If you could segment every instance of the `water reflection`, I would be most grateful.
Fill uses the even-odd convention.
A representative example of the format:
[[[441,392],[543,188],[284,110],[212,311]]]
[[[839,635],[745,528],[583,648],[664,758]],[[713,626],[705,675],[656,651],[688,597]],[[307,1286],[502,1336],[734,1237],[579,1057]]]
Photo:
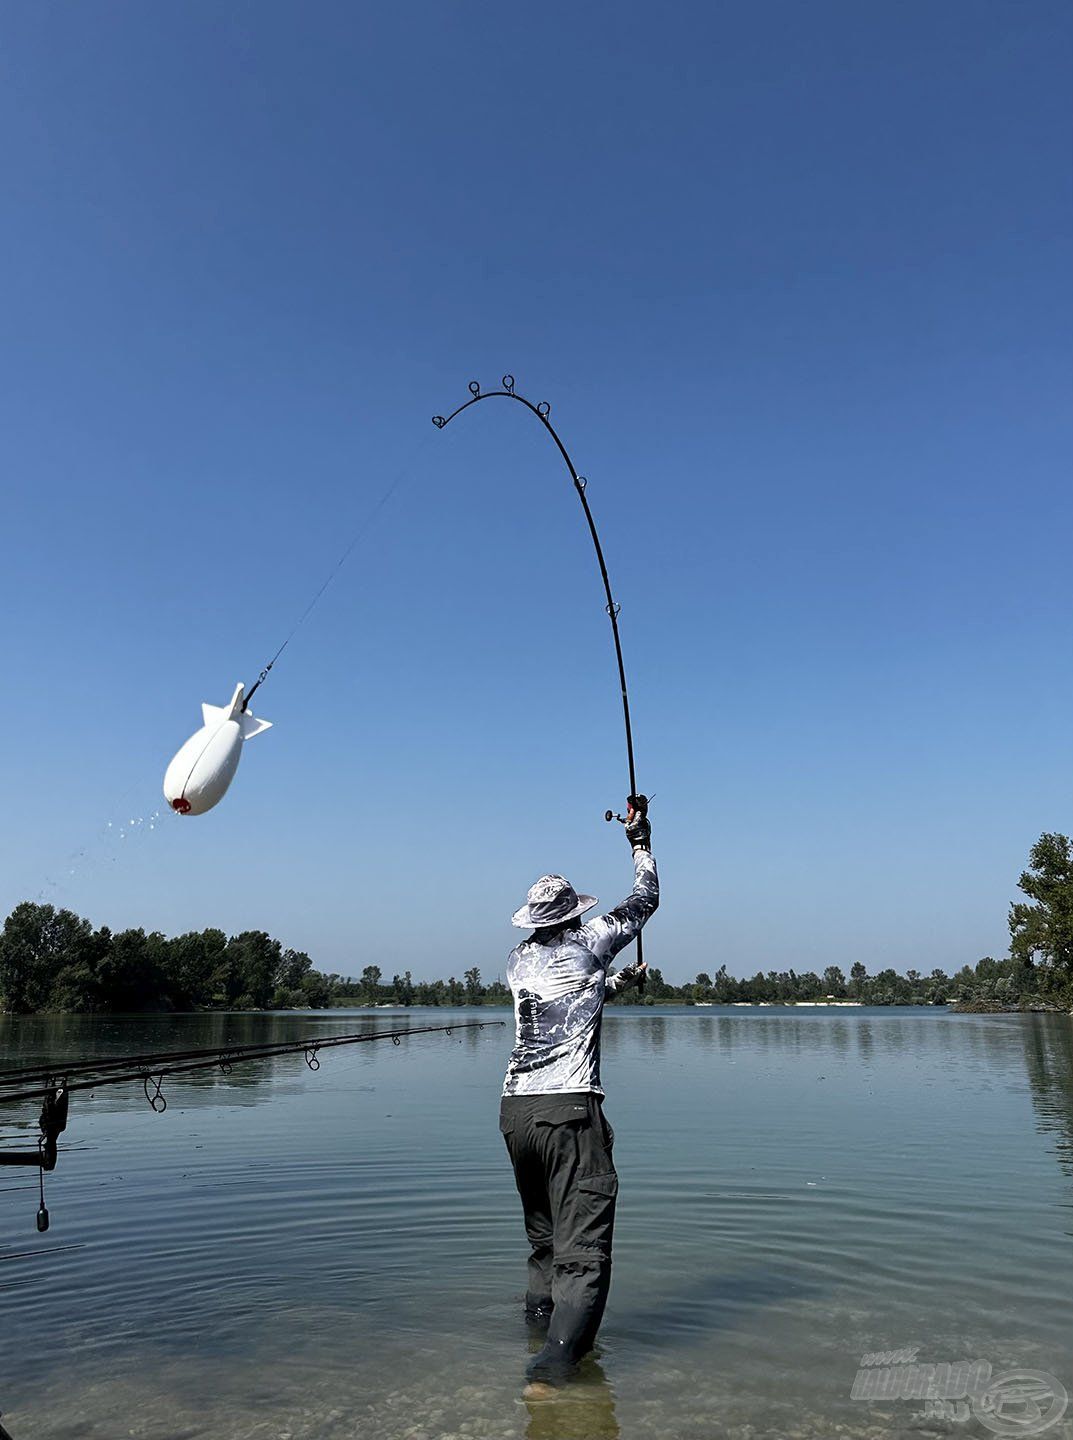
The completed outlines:
[[[776,1308],[788,1301],[815,1299],[824,1288],[814,1279],[808,1279],[798,1267],[789,1268],[774,1260],[729,1272],[724,1269],[711,1270],[682,1285],[666,1289],[652,1302],[616,1314],[615,1330],[649,1350],[678,1349],[682,1344],[701,1343],[720,1330],[740,1327],[749,1321],[751,1313]]]
[[[858,1057],[863,1063],[867,1063],[872,1057],[874,1046],[874,1039],[871,1024],[866,1020],[862,1019],[854,1034],[854,1038]]]
[[[341,1010],[329,1012],[207,1012],[193,1015],[89,1016],[56,1015],[0,1016],[0,1069],[54,1066],[61,1074],[65,1065],[124,1056],[286,1043],[345,1035],[416,1029],[438,1024],[450,1025],[451,1014],[439,1019],[434,1012]],[[164,1077],[161,1092],[165,1099],[178,1093],[186,1105],[256,1104],[270,1097],[281,1080],[302,1081],[310,1069],[302,1053],[257,1058]],[[71,1129],[81,1108],[90,1104],[96,1112],[123,1111],[147,1103],[140,1080],[73,1091],[71,1098]],[[0,1140],[37,1130],[38,1101],[6,1103],[0,1090]],[[458,1030],[442,1038],[473,1050],[480,1044],[481,1029]],[[320,1061],[326,1065],[344,1050],[321,1051]],[[36,1077],[18,1089],[32,1089],[40,1083]],[[501,1018],[490,1014],[485,1023]]]
[[[1035,1014],[1024,1017],[1019,1029],[1023,1043],[1030,1087],[1040,1132],[1053,1137],[1059,1164],[1073,1176],[1073,1021],[1070,1017]]]
[[[664,1050],[667,1042],[667,1020],[663,1017],[653,1017],[646,1026],[646,1038],[650,1047],[654,1050]]]
[[[17,1440],[195,1433],[254,1440],[286,1430],[296,1440],[413,1440],[416,1435],[707,1440],[760,1436],[869,1437],[901,1433],[848,1399],[860,1352],[921,1342],[927,1360],[984,1354],[997,1367],[1048,1370],[1069,1385],[1068,1296],[1073,1290],[1069,1221],[1073,1170],[1073,1026],[1067,1017],[955,1017],[935,1012],[678,1011],[640,1007],[608,1013],[604,1072],[622,1181],[614,1285],[599,1359],[555,1402],[521,1403],[526,1345],[516,1322],[524,1281],[514,1186],[495,1119],[510,1030],[463,1031],[330,1052],[315,1075],[296,1054],[183,1081],[166,1116],[151,1115],[138,1087],[118,1087],[73,1107],[67,1154],[50,1180],[53,1232],[34,1234],[35,1196],[0,1193],[0,1333],[0,1409]],[[44,1017],[0,1023],[6,1065],[37,1063],[46,1052],[74,1056],[274,1040],[475,1019],[473,1010],[177,1017]]]
[[[611,1385],[599,1361],[591,1357],[582,1363],[579,1374],[570,1385],[557,1391],[549,1398],[523,1401],[529,1416],[525,1440],[617,1440],[621,1433],[616,1414],[614,1395]]]

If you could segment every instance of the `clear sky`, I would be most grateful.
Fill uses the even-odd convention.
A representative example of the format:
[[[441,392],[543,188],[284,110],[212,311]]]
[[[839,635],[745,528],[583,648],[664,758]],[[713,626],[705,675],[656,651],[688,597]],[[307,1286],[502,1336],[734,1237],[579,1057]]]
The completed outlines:
[[[2,654],[0,908],[45,897],[113,927],[267,929],[329,969],[496,974],[515,935],[506,921],[540,871],[560,870],[610,903],[629,887],[626,841],[601,816],[626,790],[611,638],[581,512],[549,439],[521,408],[489,401],[438,435],[428,419],[512,370],[522,393],[546,400],[589,485],[622,610],[642,787],[648,788],[666,901],[650,932],[650,957],[674,981],[714,968],[956,967],[1005,948],[1005,912],[1030,845],[1044,829],[1070,830],[1070,199],[1067,113],[1073,15],[1065,0],[627,5],[98,3],[7,5],[0,19]],[[275,728],[249,746],[231,793],[209,816],[151,822],[168,758],[240,679],[251,682],[393,477],[403,481],[257,697]]]

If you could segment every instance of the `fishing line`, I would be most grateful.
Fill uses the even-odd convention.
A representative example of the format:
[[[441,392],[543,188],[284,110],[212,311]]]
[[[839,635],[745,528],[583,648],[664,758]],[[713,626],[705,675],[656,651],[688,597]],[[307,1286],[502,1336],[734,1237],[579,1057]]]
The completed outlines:
[[[98,829],[92,837],[69,854],[62,867],[66,874],[56,879],[51,871],[55,862],[43,874],[43,881],[35,897],[36,903],[43,904],[60,897],[82,871],[100,862],[102,850],[109,852],[102,857],[113,862],[129,847],[115,844],[155,830],[163,822],[164,816],[159,808],[138,807],[128,822],[110,821]],[[282,654],[359,544],[370,534],[379,518],[403,482],[417,469],[422,453],[429,448],[431,437],[423,437],[399,465],[384,491],[364,516],[358,529],[311,598],[270,660],[261,670],[257,680],[243,701],[242,710],[246,710],[254,693],[264,681]],[[128,797],[137,787],[137,781],[127,792]],[[169,819],[175,818],[171,809],[166,812]]]
[[[417,444],[401,465],[385,491],[364,518],[360,527],[312,597],[273,656],[260,672],[258,678],[243,701],[242,710],[246,710],[254,694],[263,683],[280,657],[360,542],[365,539],[402,482],[415,469],[420,453],[428,448],[429,442],[427,438]]]

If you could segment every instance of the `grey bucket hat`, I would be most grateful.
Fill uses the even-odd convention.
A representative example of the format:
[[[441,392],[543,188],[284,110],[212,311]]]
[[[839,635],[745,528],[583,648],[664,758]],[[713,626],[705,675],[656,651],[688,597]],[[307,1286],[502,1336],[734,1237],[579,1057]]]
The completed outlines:
[[[528,890],[527,903],[513,914],[512,924],[518,928],[535,929],[561,924],[594,907],[598,902],[597,898],[589,895],[579,895],[568,881],[560,875],[544,875]]]

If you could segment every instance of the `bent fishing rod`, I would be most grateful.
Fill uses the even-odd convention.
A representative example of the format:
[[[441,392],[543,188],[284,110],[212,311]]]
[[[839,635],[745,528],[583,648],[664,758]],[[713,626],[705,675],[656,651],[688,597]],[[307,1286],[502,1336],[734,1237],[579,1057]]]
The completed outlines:
[[[598,563],[606,599],[605,609],[611,624],[618,674],[624,726],[629,783],[629,804],[641,813],[647,813],[648,798],[637,791],[633,738],[627,682],[618,619],[622,607],[614,599],[606,562],[587,494],[587,479],[579,474],[560,436],[550,421],[550,403],[543,401],[536,404],[515,392],[515,376],[508,374],[502,377],[500,390],[482,391],[478,380],[469,381],[470,398],[446,416],[434,415],[431,421],[440,431],[465,410],[489,398],[505,398],[521,404],[540,421],[553,440],[566,466],[583,509]],[[643,940],[640,932],[636,939],[638,965],[643,964]],[[643,992],[645,987],[645,971],[640,969],[637,980],[638,990]],[[614,818],[625,824],[624,817],[614,814],[610,809],[605,812],[605,820],[609,822]]]
[[[492,1020],[313,1037],[287,1042],[209,1047],[197,1050],[158,1052],[0,1071],[0,1104],[41,1100],[38,1144],[35,1150],[0,1149],[0,1166],[36,1166],[40,1173],[40,1207],[37,1213],[37,1231],[46,1232],[50,1223],[44,1195],[44,1173],[55,1169],[58,1157],[58,1137],[66,1130],[71,1093],[141,1080],[147,1103],[156,1114],[168,1109],[162,1085],[166,1077],[213,1069],[228,1075],[236,1064],[302,1052],[309,1070],[320,1070],[319,1051],[390,1038],[396,1047],[409,1035],[440,1033],[449,1036],[456,1030],[503,1026],[506,1021]]]
[[[433,425],[440,431],[465,410],[489,398],[507,398],[523,406],[539,420],[550,435],[568,471],[583,510],[599,568],[606,601],[605,608],[612,630],[625,735],[629,790],[629,805],[640,814],[647,814],[649,797],[638,793],[628,689],[618,620],[621,608],[614,597],[602,546],[587,495],[587,479],[579,474],[563,441],[550,420],[550,403],[543,401],[536,404],[516,392],[514,375],[506,374],[501,379],[502,389],[483,391],[478,381],[469,381],[470,397],[449,414],[432,416]],[[364,530],[351,543],[326,578],[278,650],[261,670],[255,683],[240,704],[245,713],[254,693],[264,684],[283,651],[349,556]],[[399,484],[401,473],[393,481],[372,512],[370,522],[382,509]],[[640,934],[636,938],[638,964],[643,965],[643,941]],[[626,818],[607,809],[604,819],[626,823]],[[638,990],[645,989],[645,972],[643,968],[638,973]]]

